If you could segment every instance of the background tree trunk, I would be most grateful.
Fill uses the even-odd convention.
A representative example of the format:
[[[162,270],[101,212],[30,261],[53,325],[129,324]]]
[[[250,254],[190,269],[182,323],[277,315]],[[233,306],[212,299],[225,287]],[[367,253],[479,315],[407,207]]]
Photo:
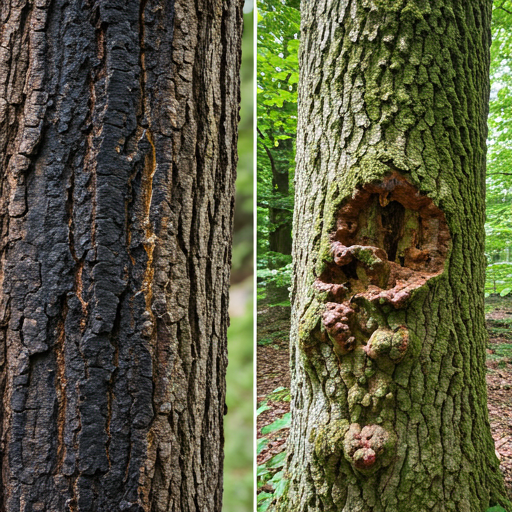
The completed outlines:
[[[400,0],[385,2],[325,0],[302,3],[296,198],[294,225],[294,263],[291,351],[292,381],[292,423],[288,447],[288,487],[277,507],[280,511],[406,512],[485,511],[490,502],[508,505],[490,433],[486,404],[484,304],[484,193],[491,3],[478,0]]]
[[[126,0],[8,0],[1,4],[0,78],[1,254],[0,259],[1,375],[2,511],[217,511],[221,510],[227,314],[236,157],[242,1]]]
[[[270,149],[267,151],[271,163],[272,171],[272,189],[277,198],[284,197],[289,195],[289,179],[290,155],[293,155],[293,140],[291,139],[280,140],[278,148]],[[292,220],[291,215],[288,210],[271,206],[269,209],[269,220],[274,229],[269,232],[269,250],[287,255],[291,255],[292,243]],[[284,158],[279,156],[284,153]],[[269,268],[273,268],[270,264]]]

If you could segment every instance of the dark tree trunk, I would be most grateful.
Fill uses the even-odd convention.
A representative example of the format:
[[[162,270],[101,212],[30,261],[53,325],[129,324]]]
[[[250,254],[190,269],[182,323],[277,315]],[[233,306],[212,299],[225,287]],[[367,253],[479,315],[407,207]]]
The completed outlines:
[[[1,254],[0,258],[1,378],[2,397],[1,417],[2,471],[0,510],[9,512],[56,511],[221,511],[227,312],[238,113],[242,1],[127,0],[8,0],[1,2],[0,80]]]
[[[269,234],[269,250],[290,256],[292,249],[292,217],[288,210],[271,206],[269,209],[269,218],[270,222],[273,227]],[[289,159],[293,153],[293,143],[292,139],[280,140],[278,148],[274,151],[271,158],[272,178],[272,189],[277,198],[285,197],[289,195],[289,168],[291,164]],[[284,153],[284,158],[279,155]]]
[[[484,290],[485,145],[489,90],[490,1],[478,0],[401,0],[385,2],[327,0],[302,3],[296,195],[294,226],[294,271],[291,349],[292,381],[292,423],[288,446],[288,487],[277,508],[282,511],[306,512],[483,512],[493,502],[509,506],[494,451],[486,409]]]
[[[271,207],[269,210],[269,221],[275,227],[269,234],[269,248],[271,251],[280,253],[286,255],[291,255],[292,243],[291,231],[292,225],[292,218],[289,211],[278,208]]]

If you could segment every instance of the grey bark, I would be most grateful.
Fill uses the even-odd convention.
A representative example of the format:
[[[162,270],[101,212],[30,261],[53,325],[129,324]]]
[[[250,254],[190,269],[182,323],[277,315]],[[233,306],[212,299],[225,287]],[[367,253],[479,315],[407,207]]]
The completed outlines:
[[[237,135],[242,1],[134,0],[8,0],[1,2],[0,55],[0,305],[1,463],[0,510],[8,512],[57,511],[220,511],[222,499],[223,419],[225,404],[226,337]]]

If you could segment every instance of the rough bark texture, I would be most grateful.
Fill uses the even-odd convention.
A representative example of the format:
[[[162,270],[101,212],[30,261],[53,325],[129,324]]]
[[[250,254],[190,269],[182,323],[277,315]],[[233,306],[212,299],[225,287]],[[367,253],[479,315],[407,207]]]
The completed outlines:
[[[485,380],[484,275],[484,194],[491,2],[484,0],[326,0],[302,3],[296,198],[294,225],[294,274],[291,349],[293,411],[288,453],[288,488],[276,508],[281,511],[406,512],[483,512],[490,503],[507,503],[488,423]]]
[[[242,2],[214,0],[7,0],[1,2],[0,55],[0,219],[1,449],[0,510],[9,512],[56,511],[217,511],[221,510],[227,313],[238,113]]]

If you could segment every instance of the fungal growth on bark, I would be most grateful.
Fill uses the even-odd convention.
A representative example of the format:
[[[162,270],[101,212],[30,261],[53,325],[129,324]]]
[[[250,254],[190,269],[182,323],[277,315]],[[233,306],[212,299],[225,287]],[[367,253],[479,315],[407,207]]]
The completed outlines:
[[[376,469],[377,463],[377,457],[381,455],[385,452],[390,436],[388,432],[378,425],[369,425],[362,428],[359,424],[355,423],[350,426],[344,440],[344,448],[346,456],[351,460],[356,468],[362,471]]]
[[[320,332],[312,328],[311,336],[323,341],[330,341],[340,361],[342,377],[348,389],[348,401],[351,424],[344,440],[344,454],[356,470],[364,472],[382,466],[381,458],[385,446],[392,445],[392,409],[385,406],[394,399],[395,385],[392,378],[395,366],[403,360],[414,343],[415,335],[396,313],[405,308],[413,292],[424,285],[429,279],[442,273],[450,244],[450,235],[444,214],[429,197],[423,195],[401,175],[396,172],[379,182],[368,184],[357,190],[349,201],[339,210],[335,231],[331,239],[331,257],[315,284],[316,289],[326,301],[313,309],[321,314]]]

